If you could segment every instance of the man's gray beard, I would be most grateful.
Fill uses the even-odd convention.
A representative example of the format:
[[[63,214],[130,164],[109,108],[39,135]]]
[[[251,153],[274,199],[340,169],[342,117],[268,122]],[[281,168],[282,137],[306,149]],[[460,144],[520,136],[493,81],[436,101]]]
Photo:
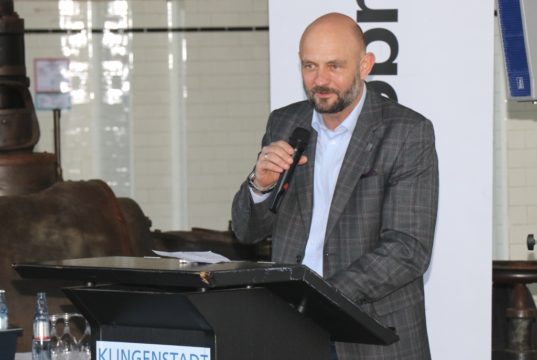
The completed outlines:
[[[356,99],[359,94],[360,88],[360,81],[358,77],[355,78],[350,88],[349,88],[341,94],[336,90],[332,88],[324,87],[315,87],[310,91],[308,91],[303,83],[304,90],[307,95],[309,101],[314,107],[317,112],[322,113],[326,113],[330,114],[337,113],[342,111],[350,105]],[[335,103],[330,107],[326,107],[319,103],[315,101],[314,93],[321,91],[325,92],[328,91],[337,95],[337,99]]]

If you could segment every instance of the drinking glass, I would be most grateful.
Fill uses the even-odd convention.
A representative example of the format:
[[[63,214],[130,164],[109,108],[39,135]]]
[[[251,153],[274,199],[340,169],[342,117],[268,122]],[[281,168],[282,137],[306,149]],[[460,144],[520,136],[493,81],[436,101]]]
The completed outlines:
[[[70,318],[71,314],[67,313],[63,314],[64,323],[63,332],[60,338],[61,340],[61,346],[62,346],[60,351],[61,355],[60,360],[71,360],[71,355],[75,347],[75,342],[70,329]]]
[[[88,322],[85,319],[85,325],[84,332],[78,342],[79,360],[91,360],[90,340],[91,336],[91,330]]]

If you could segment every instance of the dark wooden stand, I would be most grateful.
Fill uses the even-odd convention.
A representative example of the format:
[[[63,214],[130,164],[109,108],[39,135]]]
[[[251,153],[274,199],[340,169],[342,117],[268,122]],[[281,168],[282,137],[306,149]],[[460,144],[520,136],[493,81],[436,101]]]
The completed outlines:
[[[65,289],[67,295],[91,325],[93,352],[98,341],[105,341],[188,346],[210,348],[211,358],[219,360],[329,359],[330,342],[337,341],[377,344],[389,344],[399,340],[394,331],[383,326],[370,317],[305,266],[267,263],[235,262],[204,266],[183,265],[176,259],[134,258],[129,257],[100,258],[67,260],[34,264],[14,264],[16,271],[24,277],[80,280],[92,285]]]
[[[528,299],[529,293],[526,284],[537,282],[537,262],[533,261],[493,261],[493,279],[495,287],[502,286],[507,286],[511,288],[512,298],[511,302],[505,310],[507,333],[505,347],[501,349],[497,344],[493,344],[492,360],[537,360],[537,351],[532,345],[532,339],[535,334],[531,333],[537,318],[537,310],[532,301]],[[492,331],[498,331],[502,329],[495,329]]]

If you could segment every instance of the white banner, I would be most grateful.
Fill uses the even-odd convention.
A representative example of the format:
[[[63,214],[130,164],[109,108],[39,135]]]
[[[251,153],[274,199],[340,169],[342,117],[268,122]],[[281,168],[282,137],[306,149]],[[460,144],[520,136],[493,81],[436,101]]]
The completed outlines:
[[[148,360],[152,359],[167,360],[211,360],[210,349],[211,348],[173,345],[152,344],[124,342],[108,341],[96,341],[96,360]]]
[[[435,243],[431,267],[426,275],[426,298],[427,318],[432,355],[434,360],[473,359],[488,359],[491,355],[492,174],[493,98],[493,1],[457,0],[447,3],[423,0],[399,1],[391,0],[344,0],[334,1],[312,0],[269,0],[271,103],[273,109],[304,98],[298,56],[298,43],[304,28],[317,17],[327,12],[340,12],[357,19],[371,41],[367,49],[377,55],[377,63],[385,63],[381,74],[371,76],[369,81],[374,81],[395,93],[399,102],[423,114],[434,122],[440,166],[440,200]]]

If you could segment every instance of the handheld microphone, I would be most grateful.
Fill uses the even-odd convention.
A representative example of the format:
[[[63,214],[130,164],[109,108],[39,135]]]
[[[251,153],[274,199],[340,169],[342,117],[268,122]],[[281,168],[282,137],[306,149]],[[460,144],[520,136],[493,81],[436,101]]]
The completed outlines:
[[[288,170],[284,171],[279,178],[275,188],[276,194],[273,199],[270,209],[273,213],[277,213],[277,210],[284,196],[287,191],[295,169],[300,159],[300,158],[307,146],[310,135],[309,131],[298,126],[293,132],[289,140],[289,144],[294,148],[293,160]]]

